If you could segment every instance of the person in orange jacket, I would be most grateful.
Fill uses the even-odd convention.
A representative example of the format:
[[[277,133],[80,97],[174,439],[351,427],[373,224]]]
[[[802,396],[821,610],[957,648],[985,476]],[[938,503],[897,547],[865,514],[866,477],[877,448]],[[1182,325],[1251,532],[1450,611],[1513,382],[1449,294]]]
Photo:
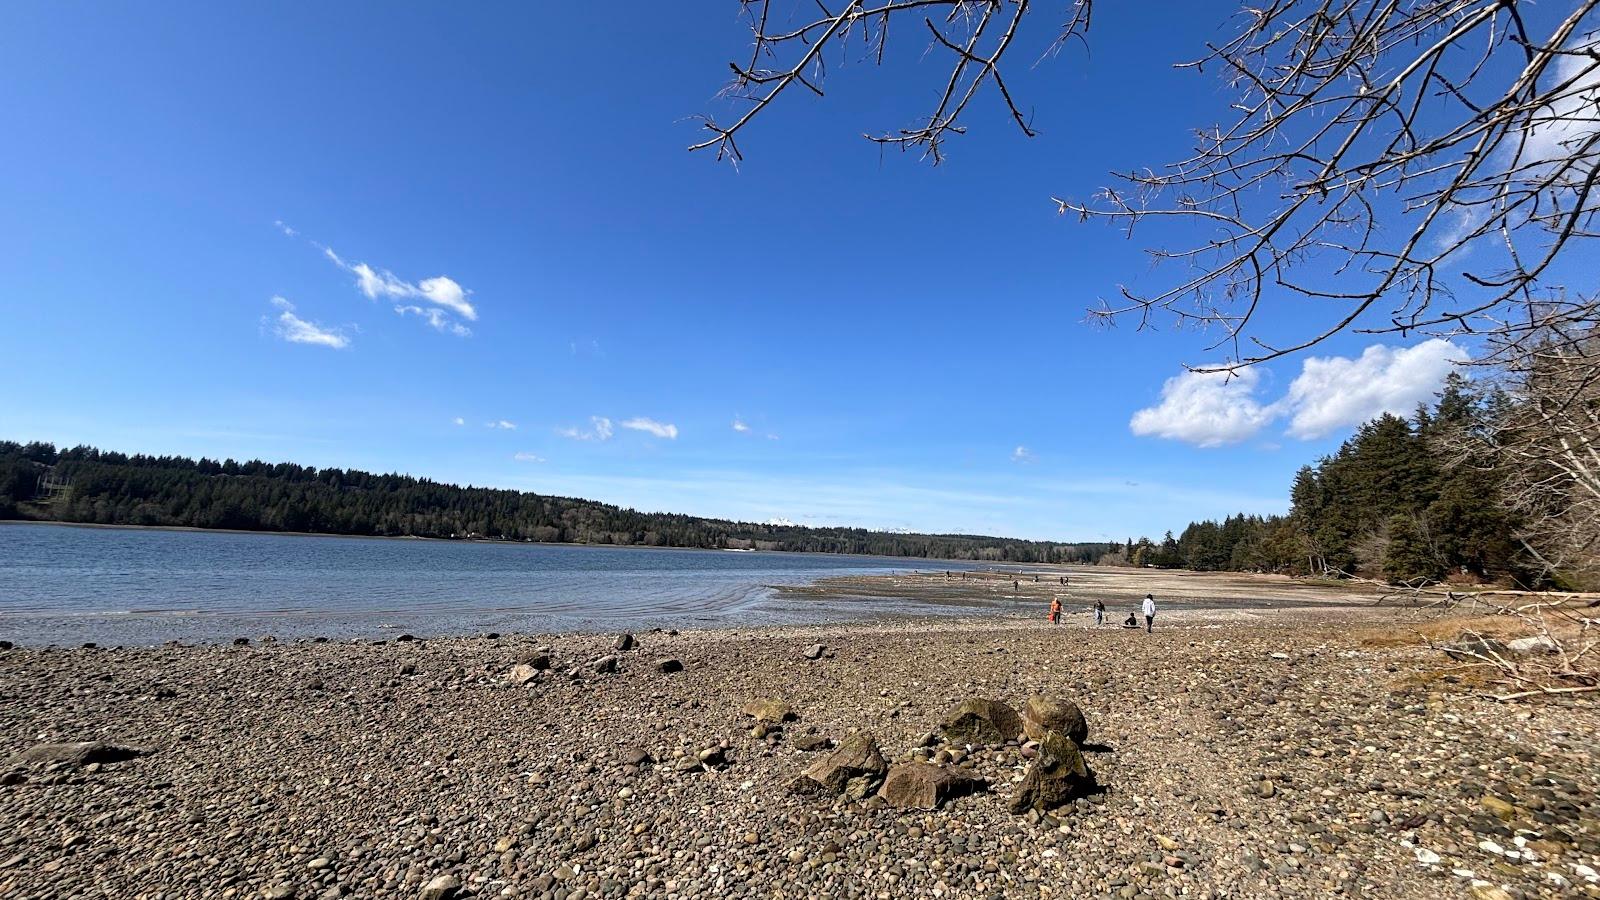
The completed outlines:
[[[1053,624],[1058,624],[1063,607],[1059,597],[1052,599],[1049,609],[1049,621]]]

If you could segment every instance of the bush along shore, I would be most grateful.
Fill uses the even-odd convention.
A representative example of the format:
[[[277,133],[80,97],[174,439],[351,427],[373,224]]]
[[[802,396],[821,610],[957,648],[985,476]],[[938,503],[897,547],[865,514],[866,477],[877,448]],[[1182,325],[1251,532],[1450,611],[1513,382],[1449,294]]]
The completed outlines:
[[[1434,650],[1389,639],[1404,620],[1345,610],[1262,614],[1256,624],[1200,613],[1170,615],[1152,633],[1003,621],[621,635],[493,636],[363,642],[242,640],[231,646],[0,651],[0,895],[8,898],[661,897],[1600,897],[1599,714],[1585,703],[1501,704],[1472,691]]]

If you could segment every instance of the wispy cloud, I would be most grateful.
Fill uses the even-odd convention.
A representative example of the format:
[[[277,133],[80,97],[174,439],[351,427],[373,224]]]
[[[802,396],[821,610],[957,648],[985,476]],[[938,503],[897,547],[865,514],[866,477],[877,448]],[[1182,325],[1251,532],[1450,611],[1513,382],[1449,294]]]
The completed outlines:
[[[1018,445],[1012,452],[1010,457],[1013,462],[1022,463],[1028,463],[1034,460],[1034,454],[1026,446]]]
[[[323,246],[324,255],[336,265],[355,275],[358,289],[370,299],[419,299],[447,309],[470,321],[475,321],[478,317],[476,309],[468,299],[470,292],[446,275],[423,279],[414,284],[401,279],[386,269],[378,270],[363,262],[347,262],[331,248]]]
[[[288,342],[328,347],[334,349],[343,349],[350,345],[350,339],[341,329],[327,328],[313,322],[302,319],[295,314],[295,306],[282,296],[273,296],[269,302],[280,311],[273,321],[273,330],[279,337]]]
[[[433,307],[426,308],[413,305],[394,305],[395,313],[402,315],[416,315],[422,317],[430,326],[439,331],[452,334],[461,337],[471,336],[471,330],[463,325],[450,319],[447,312],[441,309]]]
[[[1165,381],[1158,405],[1136,411],[1129,423],[1133,434],[1178,440],[1204,447],[1216,447],[1245,441],[1279,418],[1288,417],[1287,435],[1304,440],[1322,438],[1341,428],[1357,426],[1383,413],[1406,415],[1435,394],[1447,374],[1468,356],[1464,349],[1446,340],[1434,338],[1406,349],[1373,344],[1358,357],[1313,357],[1303,360],[1301,371],[1282,398],[1266,404],[1256,396],[1262,380],[1259,368],[1246,368],[1236,374],[1187,372]]]
[[[465,422],[465,418],[457,416],[452,420],[454,425],[459,426],[464,426]]]
[[[571,426],[557,428],[556,432],[559,436],[573,440],[586,441],[605,441],[611,439],[613,432],[613,425],[610,419],[599,416],[591,417],[591,427],[586,430]]]
[[[518,452],[513,455],[513,459],[520,462],[541,463],[546,462],[545,458],[539,456],[530,452]]]
[[[516,423],[503,419],[489,421],[485,423],[486,427],[493,429],[506,430],[516,430],[517,426]]]
[[[648,433],[658,438],[674,440],[678,437],[678,429],[674,424],[662,423],[646,417],[636,417],[620,422],[621,427]]]
[[[470,297],[472,293],[450,277],[443,275],[422,279],[414,283],[401,278],[388,269],[376,268],[364,262],[347,260],[330,247],[309,239],[308,243],[320,249],[325,258],[341,269],[355,276],[355,285],[368,299],[392,301],[395,312],[403,316],[417,315],[437,331],[461,337],[471,336],[471,329],[450,317],[471,321],[478,320],[478,312]],[[292,238],[298,237],[300,233],[280,219],[273,223],[285,235]]]
[[[731,426],[733,431],[741,433],[747,433],[751,431],[750,426],[739,418],[735,418],[733,421]]]

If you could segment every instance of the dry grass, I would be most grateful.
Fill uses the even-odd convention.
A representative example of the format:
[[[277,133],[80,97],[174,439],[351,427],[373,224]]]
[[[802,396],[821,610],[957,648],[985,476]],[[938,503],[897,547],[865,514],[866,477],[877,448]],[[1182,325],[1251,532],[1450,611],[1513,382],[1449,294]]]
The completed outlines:
[[[1526,624],[1520,620],[1504,616],[1446,616],[1402,625],[1398,624],[1357,630],[1355,636],[1361,645],[1376,648],[1391,648],[1407,646],[1424,647],[1429,642],[1439,643],[1455,640],[1463,631],[1472,631],[1484,636],[1503,640],[1526,636],[1529,632]]]

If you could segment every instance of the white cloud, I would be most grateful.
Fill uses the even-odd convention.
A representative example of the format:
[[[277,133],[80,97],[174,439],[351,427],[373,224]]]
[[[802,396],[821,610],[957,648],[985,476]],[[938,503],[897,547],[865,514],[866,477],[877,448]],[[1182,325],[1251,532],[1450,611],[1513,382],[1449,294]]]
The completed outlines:
[[[546,461],[544,458],[529,452],[518,452],[513,455],[513,459],[517,461],[523,462],[542,463]]]
[[[674,424],[658,422],[652,419],[644,417],[636,417],[620,423],[621,427],[648,433],[658,438],[674,440],[678,437],[678,429]]]
[[[1281,404],[1292,416],[1287,433],[1299,439],[1320,438],[1342,427],[1359,425],[1383,413],[1409,415],[1418,405],[1431,399],[1455,364],[1468,358],[1465,350],[1446,340],[1435,338],[1409,348],[1393,348],[1381,345],[1369,346],[1359,358],[1333,357],[1305,359],[1301,374],[1295,379]]]
[[[748,424],[737,418],[735,418],[732,423],[732,428],[735,432],[746,433],[751,430]]]
[[[612,421],[605,417],[595,416],[591,418],[591,428],[587,430],[582,430],[576,427],[565,427],[557,428],[556,432],[559,436],[574,440],[585,441],[605,441],[611,439],[613,432]]]
[[[433,306],[426,310],[415,305],[396,304],[396,312],[424,315],[436,329],[464,336],[470,332],[458,324],[451,328],[443,327],[437,318],[452,313],[469,321],[476,321],[478,317],[476,309],[469,299],[471,292],[449,277],[442,275],[424,279],[414,284],[400,278],[387,269],[376,269],[364,262],[348,262],[330,247],[322,246],[326,258],[344,270],[356,276],[356,286],[368,299],[420,300]]]
[[[1033,453],[1026,447],[1022,445],[1018,445],[1013,451],[1011,455],[1012,461],[1021,463],[1032,462],[1034,458]]]
[[[466,337],[472,334],[470,329],[450,319],[445,311],[437,308],[426,308],[413,305],[396,305],[393,310],[400,315],[417,315],[423,317],[431,327],[442,332],[453,334],[459,337]]]
[[[1408,416],[1420,404],[1430,401],[1454,365],[1469,359],[1465,349],[1437,337],[1405,349],[1373,344],[1358,357],[1313,357],[1303,360],[1301,372],[1281,399],[1265,405],[1255,395],[1261,379],[1259,367],[1246,368],[1230,378],[1224,373],[1187,372],[1165,381],[1159,405],[1137,411],[1129,422],[1133,434],[1180,440],[1203,447],[1215,447],[1239,442],[1251,437],[1278,418],[1288,417],[1287,435],[1303,440],[1319,439],[1342,428],[1358,426],[1385,412]]]
[[[1161,392],[1161,401],[1158,405],[1137,411],[1129,421],[1133,434],[1178,440],[1204,447],[1214,447],[1235,443],[1249,438],[1275,418],[1276,413],[1256,400],[1254,394],[1261,375],[1257,368],[1248,368],[1231,377],[1224,373],[1185,372],[1166,381]]]
[[[350,345],[350,339],[341,330],[325,328],[315,323],[300,318],[294,313],[295,307],[291,302],[280,296],[275,296],[270,300],[271,304],[280,310],[276,319],[275,331],[282,339],[290,342],[329,347],[333,349],[342,349]]]
[[[1559,56],[1554,65],[1545,89],[1559,89],[1559,98],[1540,108],[1524,130],[1524,140],[1519,147],[1516,162],[1524,164],[1540,164],[1558,161],[1580,155],[1585,143],[1600,130],[1600,67],[1589,53],[1578,52]],[[1566,177],[1577,183],[1587,176],[1590,167],[1581,163],[1568,171]],[[1591,35],[1585,38],[1573,49],[1593,48]]]
[[[485,423],[487,427],[492,429],[509,430],[516,430],[517,424],[504,419],[494,420]]]
[[[294,237],[298,235],[298,232],[281,220],[275,220],[274,225],[284,234],[289,237]]]
[[[459,426],[464,426],[465,422],[464,417],[456,417],[452,420],[454,425]]]

